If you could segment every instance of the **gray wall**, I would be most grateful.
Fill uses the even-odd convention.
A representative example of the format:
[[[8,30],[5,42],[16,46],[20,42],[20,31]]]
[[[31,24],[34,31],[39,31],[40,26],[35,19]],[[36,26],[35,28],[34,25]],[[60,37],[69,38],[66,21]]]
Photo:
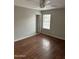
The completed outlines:
[[[20,38],[27,37],[28,36],[36,33],[36,15],[40,15],[40,12],[36,10],[24,8],[22,7],[14,6],[14,36],[15,40]]]
[[[36,33],[36,15],[40,15],[40,13],[39,11],[31,9],[21,7],[15,6],[14,7],[14,24],[15,22],[14,27],[14,34],[15,40],[21,38],[29,36]],[[41,25],[42,25],[42,22],[39,22],[43,20],[40,18],[42,16],[37,16],[37,25],[38,23],[37,28],[37,32],[39,32],[51,35],[51,36],[55,36],[63,38],[65,38],[65,9],[63,8],[61,9],[56,9],[52,10],[44,11],[41,12],[43,14],[49,14],[50,13],[52,15],[51,20],[51,29],[49,30],[43,29]]]
[[[65,9],[63,8],[59,9],[57,9],[45,11],[42,11],[42,14],[49,14],[50,13],[52,15],[51,20],[51,28],[52,29],[48,30],[42,28],[41,32],[45,34],[52,35],[50,36],[54,36],[64,39],[65,37]]]

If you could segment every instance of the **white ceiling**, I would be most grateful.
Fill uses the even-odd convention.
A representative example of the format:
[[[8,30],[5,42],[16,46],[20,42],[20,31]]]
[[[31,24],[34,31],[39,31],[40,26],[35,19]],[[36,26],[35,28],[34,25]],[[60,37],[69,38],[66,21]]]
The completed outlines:
[[[39,10],[45,10],[58,8],[64,8],[65,6],[65,0],[45,0],[49,2],[48,3],[45,8],[40,8],[40,0],[14,0],[14,5],[15,5],[28,8]]]

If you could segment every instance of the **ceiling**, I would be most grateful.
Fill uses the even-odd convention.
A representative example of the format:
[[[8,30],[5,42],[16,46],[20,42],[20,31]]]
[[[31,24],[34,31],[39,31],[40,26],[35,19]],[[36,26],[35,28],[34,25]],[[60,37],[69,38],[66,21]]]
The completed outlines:
[[[40,8],[40,0],[14,0],[14,5],[23,7],[28,8],[39,10],[46,10],[58,8],[64,8],[65,6],[65,0],[46,0],[48,4],[47,3],[46,7],[42,8]]]

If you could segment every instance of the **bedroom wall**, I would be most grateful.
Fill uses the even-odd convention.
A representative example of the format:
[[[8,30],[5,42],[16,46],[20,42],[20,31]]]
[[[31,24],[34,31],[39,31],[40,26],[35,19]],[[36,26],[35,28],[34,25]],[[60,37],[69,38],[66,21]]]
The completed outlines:
[[[37,10],[30,9],[22,7],[16,6],[14,6],[14,38],[15,40],[25,38],[23,37],[27,37],[36,33],[36,15],[40,15],[40,12]]]
[[[51,14],[51,22],[50,26],[51,26],[50,30],[44,29],[41,27],[42,28],[41,32],[45,34],[46,34],[56,37],[63,39],[65,39],[65,9],[63,8],[59,9],[56,9],[44,11],[41,11],[42,14]]]

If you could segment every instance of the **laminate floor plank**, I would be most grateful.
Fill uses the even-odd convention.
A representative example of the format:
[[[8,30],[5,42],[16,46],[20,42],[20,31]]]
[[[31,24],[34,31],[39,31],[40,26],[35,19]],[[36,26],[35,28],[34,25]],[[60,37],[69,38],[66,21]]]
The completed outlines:
[[[65,59],[65,40],[62,40],[55,38],[42,34],[38,34],[38,35],[33,36],[29,38],[19,41],[15,42],[14,49],[14,57],[15,55],[14,59]]]

